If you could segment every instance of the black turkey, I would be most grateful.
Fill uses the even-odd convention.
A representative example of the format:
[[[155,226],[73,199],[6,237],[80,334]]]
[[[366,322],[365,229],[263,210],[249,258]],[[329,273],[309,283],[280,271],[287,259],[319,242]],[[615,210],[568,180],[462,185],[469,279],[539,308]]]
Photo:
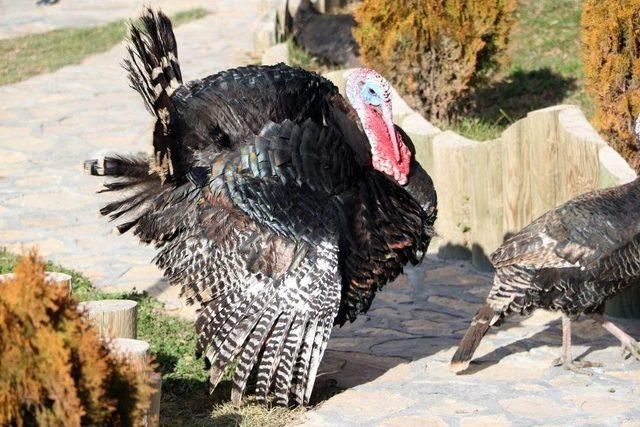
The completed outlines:
[[[352,33],[352,29],[356,26],[356,22],[351,14],[323,14],[317,11],[310,0],[302,0],[299,5],[293,18],[293,39],[296,44],[325,65],[346,65],[352,67],[359,66],[359,47]]]
[[[232,380],[232,401],[241,401],[251,374],[255,377],[257,398],[265,402],[273,393],[279,405],[308,403],[321,357],[334,324],[342,325],[368,309],[377,290],[401,273],[405,264],[420,262],[431,239],[436,213],[436,195],[430,178],[414,159],[409,138],[393,125],[389,84],[372,70],[358,69],[348,78],[349,105],[331,82],[316,74],[282,65],[241,67],[183,84],[170,20],[161,12],[143,11],[141,31],[132,25],[128,59],[125,63],[132,84],[156,119],[152,156],[113,155],[84,163],[90,174],[116,177],[102,191],[125,191],[126,197],[105,206],[100,212],[114,219],[128,217],[116,227],[123,233],[131,229],[143,241],[159,248],[155,261],[172,284],[180,285],[183,296],[201,306],[196,324],[199,335],[197,354],[206,356],[212,391],[231,362],[238,361]]]
[[[587,314],[620,340],[624,352],[640,360],[640,347],[634,339],[613,323],[603,317],[604,303],[621,290],[640,283],[640,177],[633,182],[613,188],[597,190],[584,194],[543,215],[508,240],[492,254],[491,259],[496,270],[492,288],[484,306],[478,311],[452,359],[452,369],[459,371],[466,369],[482,338],[492,325],[497,325],[509,314],[527,314],[537,308],[560,311],[562,315],[563,337],[563,352],[556,364],[577,372],[586,372],[583,368],[598,365],[585,361],[573,361],[571,354],[571,320],[582,314]],[[640,121],[635,132],[640,141]]]

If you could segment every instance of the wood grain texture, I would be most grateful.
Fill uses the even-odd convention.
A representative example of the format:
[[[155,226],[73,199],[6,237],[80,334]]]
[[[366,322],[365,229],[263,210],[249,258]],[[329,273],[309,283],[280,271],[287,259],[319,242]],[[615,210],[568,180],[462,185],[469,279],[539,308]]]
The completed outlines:
[[[470,169],[472,173],[471,182],[472,198],[472,219],[471,223],[472,239],[472,259],[473,265],[484,270],[490,270],[492,267],[488,257],[503,241],[503,206],[502,202],[503,194],[501,144],[501,139],[478,143],[473,152],[473,160],[475,167]]]
[[[438,199],[439,213],[436,228],[438,234],[444,238],[439,247],[439,255],[446,258],[470,258],[471,242],[471,178],[469,165],[473,164],[473,150],[478,143],[463,137],[451,131],[447,131],[436,136],[433,141],[433,154],[434,172],[432,176],[435,186],[438,190]]]
[[[531,179],[529,171],[529,150],[523,141],[524,123],[522,119],[510,126],[502,135],[502,151],[503,197],[503,230],[505,234],[515,233],[531,221]]]
[[[557,116],[558,110],[553,108],[531,112],[523,122],[522,143],[528,147],[529,153],[529,164],[522,172],[530,175],[531,195],[531,220],[537,218],[556,205],[556,184],[558,180],[558,159]]]
[[[123,338],[136,339],[137,315],[137,302],[129,300],[99,300],[82,302],[78,304],[78,310],[85,313],[98,329],[101,336],[111,338]]]
[[[123,358],[135,368],[140,370],[150,363],[150,346],[148,342],[141,340],[126,338],[113,338],[109,342],[111,350]],[[149,397],[150,401],[149,408],[143,417],[141,425],[145,427],[155,427],[159,425],[159,421],[162,379],[160,374],[156,372],[152,372],[147,379],[147,383],[152,389]]]

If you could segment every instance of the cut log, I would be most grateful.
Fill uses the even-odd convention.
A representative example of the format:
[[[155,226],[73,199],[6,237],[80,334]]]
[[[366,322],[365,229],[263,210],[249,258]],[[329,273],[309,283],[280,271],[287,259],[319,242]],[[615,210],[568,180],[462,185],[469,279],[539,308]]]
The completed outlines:
[[[127,338],[136,339],[137,313],[137,302],[129,300],[100,300],[83,302],[78,304],[78,310],[85,312],[88,318],[92,320],[102,337],[115,338]]]
[[[47,283],[54,284],[65,287],[70,295],[72,289],[71,285],[71,281],[72,277],[68,274],[57,272],[45,272],[45,280]]]
[[[146,341],[128,338],[114,338],[109,341],[109,345],[112,351],[125,358],[128,362],[137,367],[145,366],[149,362],[150,348],[149,344]]]
[[[124,338],[114,338],[109,343],[112,351],[121,356],[129,363],[133,365],[136,369],[140,369],[149,363],[150,353],[150,346],[146,341]],[[161,386],[162,382],[160,373],[152,372],[146,380],[151,389],[149,408],[143,419],[142,425],[146,427],[154,427],[159,425],[159,421],[161,394]]]
[[[161,396],[162,378],[161,373],[155,372],[150,375],[149,381],[149,385],[153,390],[150,397],[150,406],[148,412],[146,416],[146,426],[150,427],[154,427],[159,425],[160,408],[161,402]]]
[[[45,272],[45,282],[58,285],[67,288],[69,294],[71,294],[71,276],[67,274],[63,273],[55,272]],[[6,281],[11,280],[15,277],[15,273],[8,273],[0,275],[0,283]]]

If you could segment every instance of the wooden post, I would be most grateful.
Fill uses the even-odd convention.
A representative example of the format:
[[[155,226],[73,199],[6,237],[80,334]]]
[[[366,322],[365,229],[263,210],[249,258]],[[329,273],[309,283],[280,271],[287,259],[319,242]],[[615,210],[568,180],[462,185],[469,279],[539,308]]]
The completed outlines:
[[[111,350],[122,357],[137,369],[142,369],[145,365],[149,363],[150,351],[150,345],[145,341],[126,338],[113,338],[109,343]],[[153,372],[146,379],[147,383],[152,389],[150,400],[149,408],[143,419],[142,425],[146,427],[155,427],[159,425],[159,421],[161,394],[161,386],[162,382],[160,373]]]
[[[87,317],[92,320],[98,329],[102,337],[117,338],[125,338],[136,339],[137,313],[137,302],[129,300],[99,300],[93,301],[82,302],[78,304],[78,310],[85,312]]]
[[[502,135],[502,171],[503,193],[503,233],[507,235],[519,231],[531,221],[531,190],[529,170],[528,149],[522,142],[523,119],[506,128]]]
[[[45,272],[45,281],[48,283],[55,284],[59,286],[65,287],[68,291],[69,295],[71,294],[71,276],[67,274],[58,272]]]
[[[69,294],[71,294],[71,276],[67,274],[63,273],[55,272],[45,272],[45,282],[51,284],[55,284],[67,288]],[[0,283],[13,279],[15,277],[15,273],[8,273],[0,275]]]
[[[599,187],[600,175],[598,153],[598,142],[589,131],[591,127],[579,110],[567,108],[559,114],[559,135],[558,165],[559,175],[556,205],[561,204],[581,194]]]
[[[473,150],[478,143],[463,137],[451,131],[439,133],[433,140],[433,161],[434,169],[431,175],[438,193],[438,206],[439,214],[435,226],[439,235],[443,237],[444,242],[437,242],[439,256],[443,258],[468,259],[471,254],[471,191],[469,166],[472,162]]]
[[[469,168],[472,178],[471,182],[472,192],[471,200],[472,204],[472,219],[471,224],[472,246],[472,262],[475,267],[489,272],[493,268],[488,256],[503,243],[503,204],[501,143],[501,139],[479,143],[474,150],[473,163]]]
[[[520,172],[530,174],[531,194],[531,217],[528,222],[537,218],[556,206],[556,187],[558,171],[558,154],[557,107],[550,108],[529,113],[522,126],[522,141],[524,148],[528,149],[529,163],[528,167]]]

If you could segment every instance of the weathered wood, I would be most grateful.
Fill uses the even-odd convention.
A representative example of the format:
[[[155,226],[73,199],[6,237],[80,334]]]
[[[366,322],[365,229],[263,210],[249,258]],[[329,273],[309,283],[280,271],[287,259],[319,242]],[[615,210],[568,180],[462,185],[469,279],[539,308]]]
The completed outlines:
[[[63,273],[55,272],[45,272],[45,282],[50,284],[54,284],[66,288],[69,294],[71,294],[71,276],[67,274]],[[15,277],[15,273],[8,273],[0,275],[0,283],[5,282],[3,281],[11,280]]]
[[[150,376],[148,383],[152,390],[150,398],[150,405],[149,410],[146,416],[146,426],[150,427],[154,427],[159,425],[161,401],[162,378],[161,374],[157,372],[153,372]]]
[[[438,248],[438,255],[447,258],[469,258],[471,254],[471,190],[469,167],[472,163],[473,149],[478,143],[463,137],[451,131],[446,131],[436,136],[433,140],[433,162],[434,166],[432,177],[438,193],[438,207],[445,215],[439,214],[435,225],[437,232],[444,238],[434,242]]]
[[[523,142],[522,134],[523,128],[523,120],[514,123],[502,133],[502,147],[503,201],[503,231],[506,236],[518,231],[531,221],[531,183],[529,170],[529,150]]]
[[[78,304],[78,310],[85,312],[87,316],[94,323],[102,337],[136,339],[137,313],[137,302],[129,300],[100,300],[83,302]]]
[[[560,149],[559,154],[559,175],[557,192],[558,196],[557,205],[561,204],[581,194],[599,187],[599,164],[598,151],[600,147],[594,141],[589,139],[588,124],[580,112],[579,116],[572,113],[576,110],[567,110],[560,113],[559,144]]]
[[[598,154],[599,160],[599,188],[606,188],[630,182],[636,178],[636,174],[635,172],[622,157],[609,146],[605,146],[600,149]]]
[[[68,274],[57,272],[45,272],[45,282],[66,288],[70,296],[72,289],[71,283],[72,277]]]
[[[401,125],[402,129],[407,133],[414,145],[416,159],[425,170],[431,175],[434,169],[433,154],[433,139],[443,131],[434,126],[425,119],[419,113],[414,113],[407,116],[402,120]]]
[[[128,338],[116,337],[118,338],[113,338],[107,341],[111,350],[117,354],[125,358],[127,362],[137,367],[144,366],[149,363],[150,351],[150,346],[146,341]]]
[[[141,370],[149,364],[150,358],[150,345],[145,341],[127,338],[115,338],[108,341],[111,351],[117,354],[123,358],[136,369]],[[150,397],[149,408],[143,418],[142,425],[146,427],[154,427],[159,425],[159,420],[161,393],[161,376],[158,372],[153,372],[145,379],[147,383],[152,389]]]
[[[556,186],[558,170],[558,154],[557,121],[558,109],[553,107],[529,113],[522,126],[522,143],[528,148],[529,158],[529,163],[521,173],[530,174],[531,196],[531,202],[530,221],[540,216],[556,205]]]
[[[472,212],[471,232],[472,236],[472,262],[474,266],[483,270],[491,270],[492,266],[488,256],[503,243],[503,233],[502,176],[501,139],[479,143],[473,151],[473,167],[471,168]]]

